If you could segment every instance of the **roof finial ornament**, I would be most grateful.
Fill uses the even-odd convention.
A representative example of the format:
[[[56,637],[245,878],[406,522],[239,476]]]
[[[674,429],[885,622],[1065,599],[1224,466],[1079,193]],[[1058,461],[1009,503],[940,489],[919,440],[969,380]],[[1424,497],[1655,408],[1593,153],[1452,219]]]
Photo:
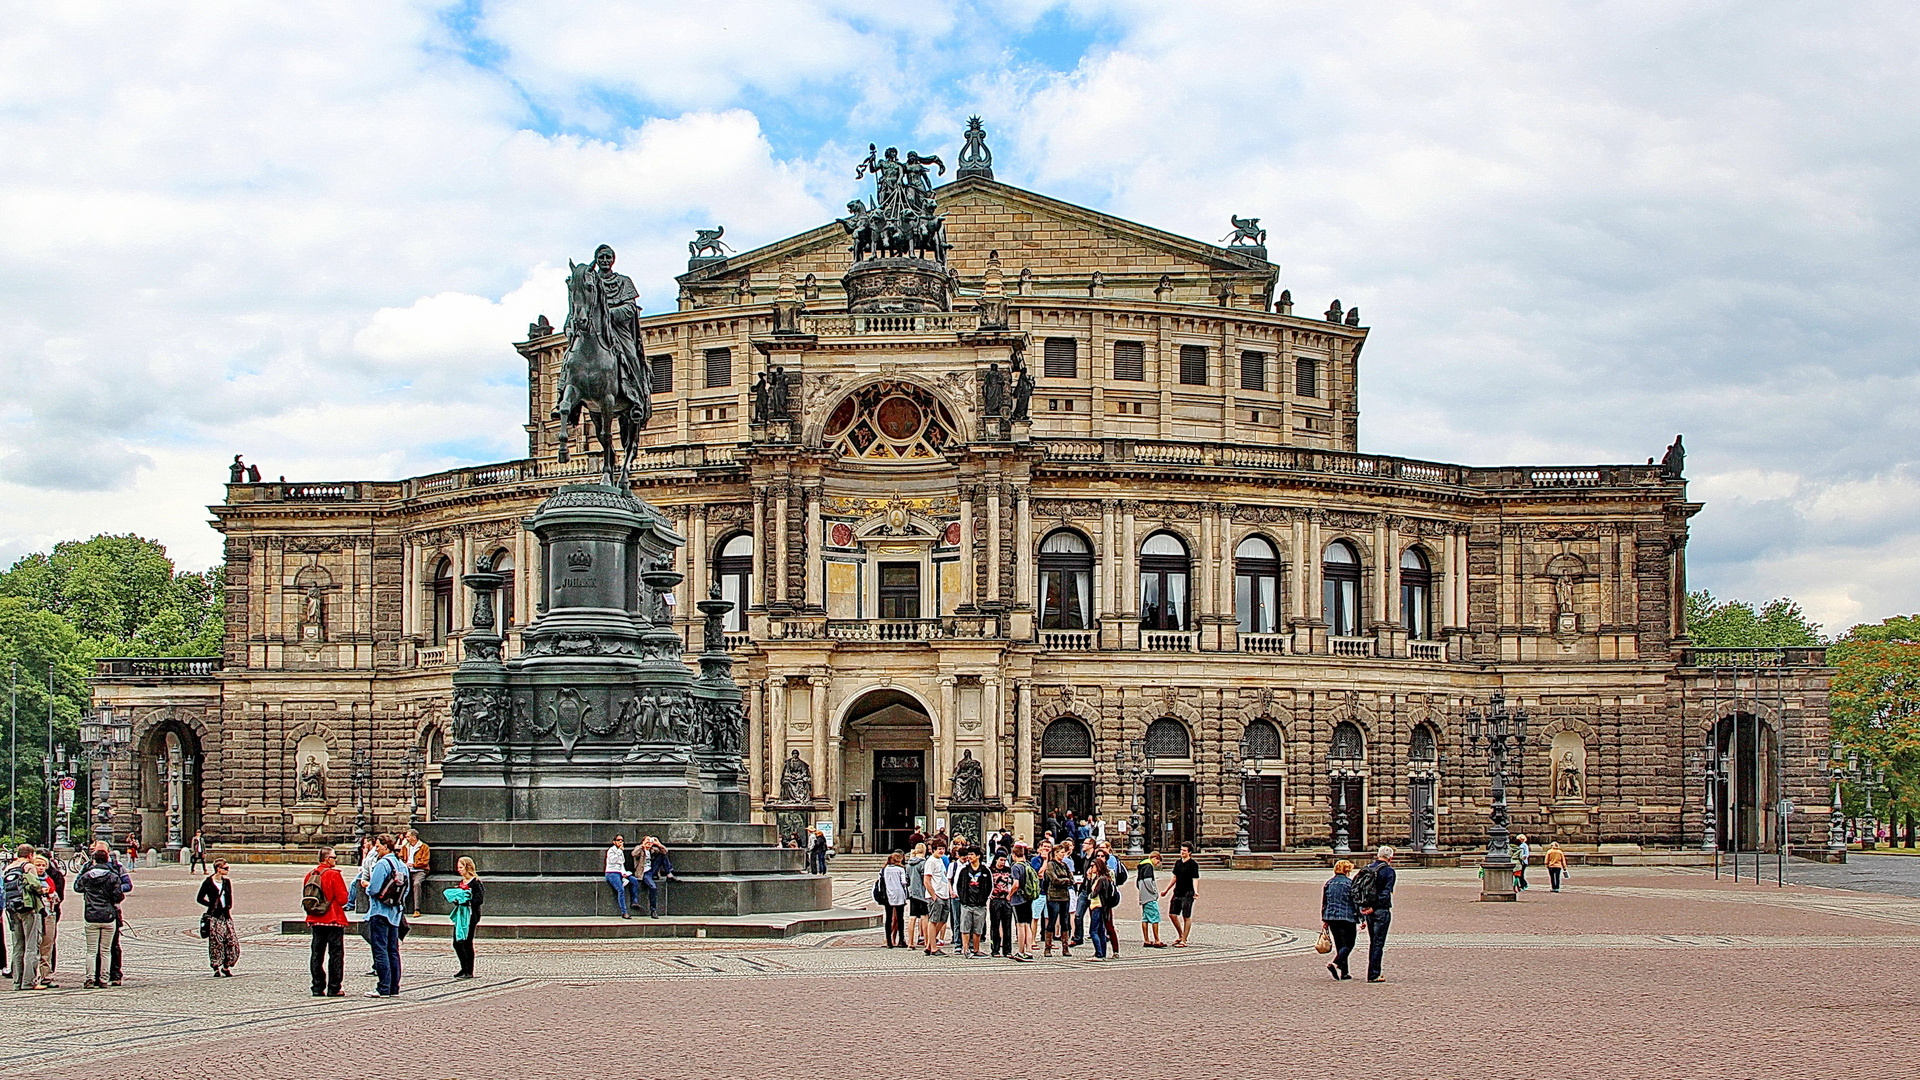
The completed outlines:
[[[994,178],[992,167],[992,154],[986,143],[986,133],[980,116],[974,116],[969,119],[964,136],[965,143],[957,158],[956,180],[976,176],[990,181]]]
[[[1242,218],[1236,215],[1229,215],[1233,228],[1231,232],[1222,242],[1228,245],[1229,250],[1265,261],[1267,231],[1259,227],[1260,219],[1256,217]]]

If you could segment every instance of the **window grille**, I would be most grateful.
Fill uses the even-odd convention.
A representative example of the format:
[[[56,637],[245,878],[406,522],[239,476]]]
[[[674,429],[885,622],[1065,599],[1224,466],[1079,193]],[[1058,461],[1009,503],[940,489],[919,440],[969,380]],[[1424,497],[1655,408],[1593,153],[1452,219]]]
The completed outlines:
[[[731,386],[731,348],[724,348],[705,349],[705,388],[717,388]]]
[[[1263,719],[1258,719],[1249,724],[1246,730],[1247,755],[1249,759],[1278,760],[1281,756],[1281,742],[1277,728],[1273,723]]]
[[[1114,349],[1113,378],[1117,380],[1145,381],[1144,360],[1144,342],[1115,342]]]
[[[1207,347],[1194,345],[1181,345],[1180,350],[1180,384],[1207,386]]]
[[[1077,378],[1077,340],[1072,338],[1047,338],[1044,342],[1044,358],[1043,375],[1049,378]]]
[[[1163,718],[1153,722],[1147,729],[1144,739],[1146,753],[1154,758],[1181,759],[1190,757],[1190,738],[1186,728],[1180,721],[1170,718]]]
[[[662,394],[673,392],[673,358],[671,354],[663,354],[650,357],[649,362],[651,370],[651,393]]]
[[[1073,718],[1063,717],[1050,722],[1042,734],[1041,753],[1042,758],[1089,758],[1093,757],[1091,732],[1086,725]]]
[[[1364,754],[1361,734],[1357,726],[1350,722],[1342,722],[1335,727],[1328,757],[1339,759],[1354,760],[1363,758]]]

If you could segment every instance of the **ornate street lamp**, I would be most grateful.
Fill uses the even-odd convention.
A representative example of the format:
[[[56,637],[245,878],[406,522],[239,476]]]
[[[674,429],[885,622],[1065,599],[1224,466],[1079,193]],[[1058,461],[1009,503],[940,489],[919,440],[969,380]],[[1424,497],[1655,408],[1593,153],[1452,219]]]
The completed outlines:
[[[350,757],[350,783],[355,809],[355,839],[363,839],[369,834],[372,779],[372,754],[367,750],[359,749],[353,751]]]
[[[1146,854],[1144,831],[1141,815],[1143,800],[1140,790],[1141,778],[1144,774],[1146,757],[1142,739],[1133,739],[1120,746],[1115,746],[1114,757],[1116,780],[1128,803],[1129,811],[1127,830],[1129,835],[1128,855],[1139,856]]]
[[[66,745],[56,745],[54,804],[56,812],[55,822],[54,847],[57,852],[70,850],[69,821],[70,804],[62,805],[67,802],[65,796],[71,776]]]
[[[1329,767],[1329,777],[1340,794],[1334,806],[1334,853],[1338,855],[1351,854],[1350,837],[1350,819],[1347,803],[1347,794],[1351,786],[1343,781],[1362,779],[1364,772],[1356,766],[1335,765]]]
[[[1869,770],[1860,765],[1857,754],[1845,751],[1839,742],[1834,742],[1830,749],[1827,771],[1832,779],[1832,790],[1828,850],[1831,855],[1837,855],[1843,860],[1848,846],[1842,789],[1842,784],[1868,785],[1869,808],[1872,788],[1884,782],[1884,768]]]
[[[79,736],[82,746],[79,758],[89,765],[98,762],[101,768],[100,782],[93,792],[95,800],[94,821],[91,838],[113,845],[111,795],[110,788],[113,761],[126,755],[131,739],[131,721],[117,717],[110,709],[102,708],[79,724]]]
[[[420,746],[413,746],[408,748],[403,757],[406,784],[409,795],[408,804],[408,827],[417,829],[421,790],[424,783],[424,755]]]
[[[862,808],[867,793],[860,791],[849,792],[849,799],[853,804],[853,820],[852,835],[848,842],[850,852],[859,853],[863,851],[865,841],[862,829]]]
[[[1487,852],[1483,861],[1482,901],[1512,901],[1516,899],[1513,864],[1509,845],[1506,788],[1509,759],[1523,749],[1527,735],[1528,716],[1523,708],[1508,709],[1502,693],[1496,690],[1487,709],[1468,713],[1466,723],[1469,746],[1478,752],[1484,746],[1493,787],[1493,802]]]

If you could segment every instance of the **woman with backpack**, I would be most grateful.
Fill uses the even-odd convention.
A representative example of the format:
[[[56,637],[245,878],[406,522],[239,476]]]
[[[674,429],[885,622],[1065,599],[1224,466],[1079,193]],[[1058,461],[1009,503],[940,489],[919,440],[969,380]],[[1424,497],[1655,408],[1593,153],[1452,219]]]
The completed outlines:
[[[1348,969],[1349,956],[1355,944],[1359,914],[1353,898],[1351,875],[1355,868],[1351,861],[1342,859],[1335,864],[1333,877],[1323,886],[1323,927],[1329,934],[1335,947],[1335,955],[1327,967],[1335,981],[1351,979]]]
[[[451,906],[450,917],[453,933],[453,947],[460,964],[459,970],[453,977],[457,979],[469,979],[473,978],[474,958],[473,939],[480,917],[485,895],[484,883],[479,879],[474,861],[469,857],[463,856],[456,862],[460,883],[443,891],[444,896]]]
[[[891,852],[876,885],[875,898],[885,905],[885,927],[886,947],[908,948],[904,926],[905,911],[909,900],[904,853],[897,849]]]
[[[210,966],[215,977],[230,977],[239,956],[239,943],[231,921],[233,901],[231,881],[228,875],[228,863],[223,859],[214,859],[211,871],[203,881],[196,899],[203,908],[202,935],[207,940]]]

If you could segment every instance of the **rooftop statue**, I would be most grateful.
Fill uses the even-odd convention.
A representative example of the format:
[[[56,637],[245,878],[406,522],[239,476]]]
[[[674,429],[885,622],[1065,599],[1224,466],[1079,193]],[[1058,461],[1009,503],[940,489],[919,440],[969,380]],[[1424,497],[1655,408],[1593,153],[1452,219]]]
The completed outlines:
[[[986,134],[981,118],[976,116],[970,118],[964,135],[965,143],[957,158],[956,178],[975,176],[993,180],[992,155],[986,144]]]
[[[1264,247],[1268,231],[1259,228],[1259,217],[1243,218],[1234,215],[1229,215],[1234,230],[1222,241],[1230,246]]]
[[[889,147],[883,154],[871,143],[868,157],[856,168],[856,178],[872,175],[877,189],[874,207],[869,212],[859,200],[849,204],[850,216],[840,222],[854,238],[855,262],[870,256],[931,258],[936,262],[945,262],[947,247],[943,218],[937,215],[928,166],[933,166],[944,175],[945,163],[937,156],[909,151],[905,162],[900,161],[898,148]]]
[[[696,238],[689,242],[690,257],[694,259],[709,258],[725,258],[732,249],[720,240],[724,233],[724,225],[711,229],[696,229]]]
[[[641,308],[632,279],[613,270],[615,254],[610,245],[601,244],[588,264],[571,263],[568,282],[569,310],[564,329],[569,343],[561,369],[557,400],[551,416],[563,424],[559,440],[559,462],[568,461],[568,435],[585,407],[589,407],[603,454],[602,483],[625,488],[637,450],[639,433],[650,419],[651,372],[640,356],[638,321]],[[624,457],[616,467],[613,434],[616,419],[620,427]]]
[[[1666,451],[1660,463],[1661,477],[1667,480],[1681,480],[1684,476],[1685,451],[1682,442],[1682,436],[1676,435],[1675,440]]]

